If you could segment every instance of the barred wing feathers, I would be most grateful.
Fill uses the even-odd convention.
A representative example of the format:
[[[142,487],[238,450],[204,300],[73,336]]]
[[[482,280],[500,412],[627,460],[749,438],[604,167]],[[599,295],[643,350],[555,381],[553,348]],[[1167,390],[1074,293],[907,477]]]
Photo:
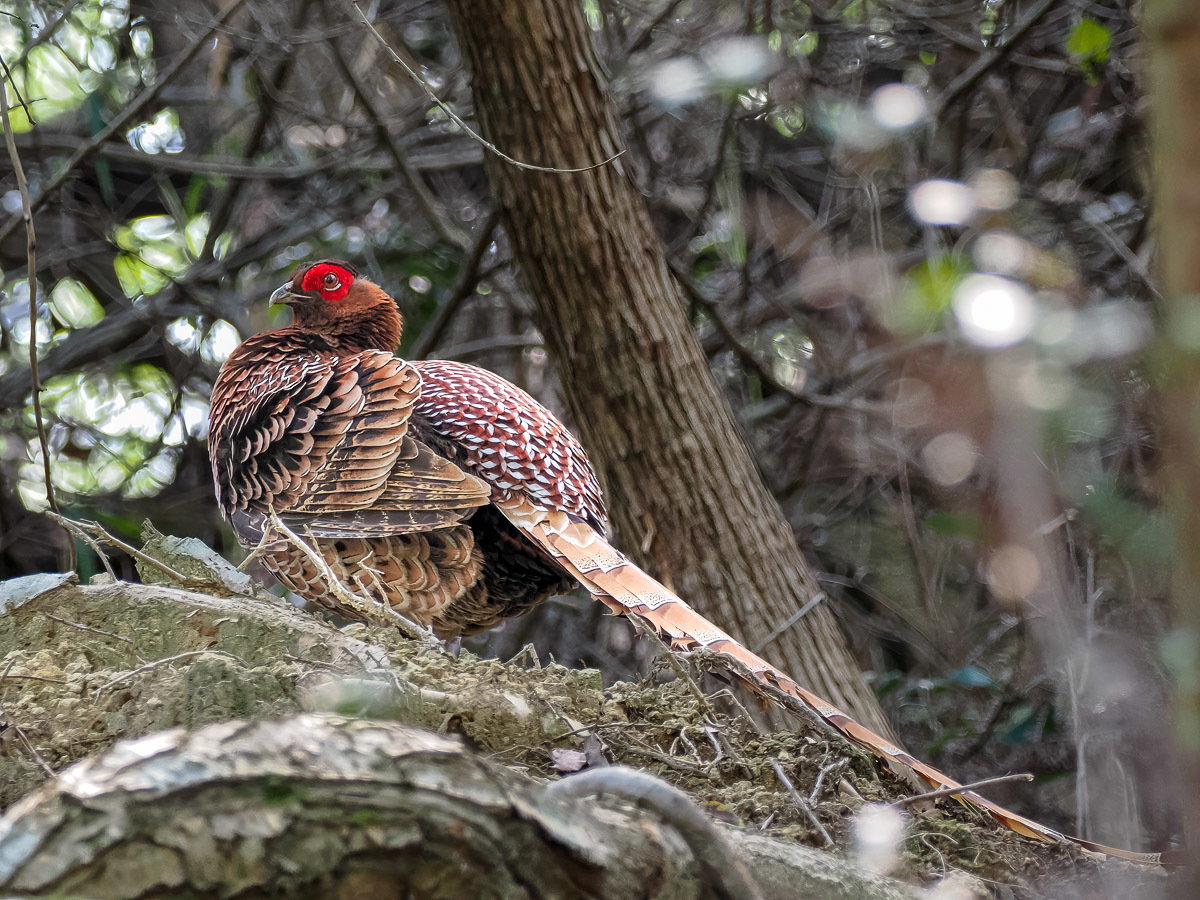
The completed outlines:
[[[212,408],[212,465],[221,509],[252,541],[270,507],[322,537],[400,534],[452,525],[490,501],[491,487],[438,455],[409,434],[409,419],[421,390],[421,376],[407,363],[379,350],[344,356],[281,352],[270,341],[249,339],[225,367],[215,387]]]

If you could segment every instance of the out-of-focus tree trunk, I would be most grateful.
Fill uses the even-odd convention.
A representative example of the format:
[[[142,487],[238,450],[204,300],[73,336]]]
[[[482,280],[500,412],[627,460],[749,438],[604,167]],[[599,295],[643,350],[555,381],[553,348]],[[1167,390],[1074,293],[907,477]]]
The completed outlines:
[[[1177,543],[1173,590],[1178,619],[1169,652],[1176,674],[1176,735],[1190,787],[1187,792],[1189,847],[1200,845],[1200,62],[1200,8],[1191,0],[1154,0],[1146,3],[1146,20],[1151,56],[1158,230],[1164,283],[1163,344],[1165,379],[1162,388],[1166,433],[1167,498],[1171,505]],[[1200,874],[1193,874],[1191,896],[1200,896]]]
[[[523,170],[488,153],[485,165],[521,270],[537,306],[539,323],[582,437],[613,494],[614,515],[624,547],[697,607],[755,647],[820,592],[710,373],[643,200],[629,174],[628,157],[578,175]],[[508,0],[479,3],[450,0],[462,52],[471,67],[475,108],[482,134],[521,162],[564,169],[592,165],[611,156],[624,146],[579,4],[537,0]],[[886,735],[890,730],[828,607],[820,603],[765,648],[766,655],[800,681]]]

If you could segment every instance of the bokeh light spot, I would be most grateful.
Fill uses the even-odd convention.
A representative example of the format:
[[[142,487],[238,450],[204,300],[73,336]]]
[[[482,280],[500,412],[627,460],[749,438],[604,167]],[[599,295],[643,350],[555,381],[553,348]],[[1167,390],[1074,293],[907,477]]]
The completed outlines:
[[[681,106],[697,100],[705,94],[708,84],[708,79],[706,73],[695,59],[690,57],[679,57],[661,62],[651,71],[649,80],[651,91],[660,102],[669,106]]]
[[[1019,283],[999,276],[977,274],[966,277],[955,291],[953,302],[956,317],[965,337],[977,345],[995,348],[1009,346],[1022,340],[1029,335],[1035,324],[1035,303],[1029,291]]]
[[[910,128],[923,120],[926,116],[927,106],[924,96],[921,91],[911,85],[900,83],[894,83],[881,86],[870,97],[870,109],[876,121],[885,128],[899,130]]]
[[[974,191],[967,185],[957,181],[941,179],[931,179],[919,183],[911,191],[909,197],[909,206],[914,216],[925,224],[946,226],[961,225],[967,222],[975,212],[976,204]]]
[[[966,435],[959,432],[946,432],[936,436],[927,443],[922,452],[922,459],[925,469],[934,480],[945,486],[953,486],[965,480],[973,471],[979,457],[979,451],[974,441]]]
[[[856,853],[859,863],[870,871],[883,874],[893,871],[899,863],[898,844],[904,833],[904,820],[900,813],[891,807],[879,804],[868,804],[861,809],[854,820],[854,834]]]
[[[1011,207],[1017,200],[1019,193],[1019,186],[1013,175],[1005,170],[988,168],[979,170],[970,180],[970,186],[974,192],[976,205],[982,209],[990,211],[1002,211]]]
[[[1040,579],[1040,566],[1034,553],[1027,548],[1016,544],[1010,544],[1000,548],[993,553],[986,566],[986,579],[997,599],[1010,604],[1015,604],[1025,600],[1037,586]]]

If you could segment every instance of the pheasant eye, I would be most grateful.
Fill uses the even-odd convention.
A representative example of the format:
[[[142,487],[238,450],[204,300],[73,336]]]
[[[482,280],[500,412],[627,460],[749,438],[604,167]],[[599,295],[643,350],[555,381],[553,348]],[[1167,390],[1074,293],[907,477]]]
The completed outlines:
[[[324,289],[333,290],[340,286],[340,282],[336,274],[329,272],[324,275],[323,282]]]

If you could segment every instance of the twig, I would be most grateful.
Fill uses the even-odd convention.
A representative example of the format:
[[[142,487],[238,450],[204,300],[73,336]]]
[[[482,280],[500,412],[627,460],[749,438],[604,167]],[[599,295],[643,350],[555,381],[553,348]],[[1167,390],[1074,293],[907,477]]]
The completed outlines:
[[[544,342],[541,338],[521,335],[504,335],[504,336],[485,338],[452,345],[441,349],[437,351],[438,358],[464,361],[487,352],[502,350],[511,350],[538,347],[544,346]]]
[[[126,543],[113,535],[97,522],[80,522],[49,512],[45,514],[75,533],[91,534],[103,542],[115,547],[135,559],[160,571],[172,580],[185,586],[192,586],[204,584],[203,579],[198,579],[182,574],[161,561]]]
[[[5,80],[11,84],[17,103],[23,110],[31,126],[36,124],[28,103],[21,94],[20,90],[17,86],[13,72],[1,56],[0,58],[0,69],[3,73],[3,78],[0,79],[0,83]]]
[[[119,580],[106,553],[101,548],[99,543],[88,533],[75,525],[74,521],[65,519],[60,523],[69,533],[73,533],[86,543],[99,559],[106,572],[114,581]],[[52,518],[52,514],[46,514]]]
[[[269,529],[264,531],[262,536],[254,548],[240,564],[236,567],[239,572],[245,572],[249,566],[266,548],[270,542]]]
[[[57,679],[33,675],[16,675],[10,674],[5,677],[11,679],[30,680],[34,681],[57,684],[70,684],[68,680]]]
[[[777,778],[789,794],[796,805],[805,815],[818,832],[826,840],[826,846],[833,846],[834,842],[830,834],[817,817],[812,807],[805,797],[801,795],[783,769],[778,760],[772,757],[769,762]]]
[[[50,777],[54,777],[56,773],[45,761],[23,730],[7,712],[2,703],[0,703],[0,712],[6,725],[14,729],[19,739],[43,771]],[[15,657],[9,661],[4,673],[0,677],[0,686],[8,676],[16,661]],[[0,94],[4,86],[0,84]]]
[[[0,115],[3,119],[3,130],[21,201],[20,219],[24,222],[26,233],[30,329],[29,352],[32,387],[32,399],[36,428],[43,459],[43,471],[48,505],[51,511],[58,513],[52,482],[50,456],[41,407],[37,349],[37,294],[36,237],[33,219],[33,213],[27,181],[15,141],[5,86],[0,81]],[[15,91],[16,85],[8,68],[3,66]],[[70,570],[74,569],[73,561]]]
[[[130,671],[114,679],[97,689],[96,696],[129,679],[158,667],[187,658],[209,655],[226,657],[248,667],[246,661],[226,651],[210,649],[189,651],[151,662]]]
[[[333,594],[350,609],[362,614],[367,621],[395,626],[409,638],[420,641],[430,647],[441,648],[440,643],[429,628],[420,625],[406,617],[386,603],[375,602],[354,593],[343,583],[325,560],[312,547],[285,524],[272,508],[268,519],[270,526],[284,536],[293,547],[302,553],[318,571]]]
[[[960,795],[978,788],[996,784],[1020,781],[1032,781],[1035,777],[1030,773],[1020,773],[994,777],[955,787],[947,787],[900,799],[888,805],[892,807],[904,807],[920,801]]]
[[[135,643],[131,638],[80,623],[61,618],[52,614],[46,613],[45,617],[51,620],[82,630],[116,639],[131,644]]]
[[[591,171],[609,164],[624,154],[625,149],[600,162],[586,166],[575,168],[562,168],[541,166],[522,162],[507,155],[472,129],[450,106],[441,100],[420,74],[413,69],[388,43],[360,7],[358,0],[351,0],[351,5],[359,17],[389,55],[423,91],[430,100],[436,105],[460,128],[472,138],[498,157],[516,167],[526,170],[562,174],[573,174]]]
[[[424,360],[438,343],[457,310],[473,291],[479,279],[478,270],[484,254],[492,241],[492,237],[499,220],[499,209],[492,209],[476,233],[467,255],[461,266],[456,282],[447,298],[439,307],[433,317],[423,330],[412,348],[409,359]]]
[[[1003,44],[982,55],[966,70],[952,81],[937,103],[932,120],[936,122],[961,95],[972,87],[977,81],[1010,53],[1029,30],[1056,4],[1059,0],[1043,0],[1040,4],[1032,9],[1025,18],[1013,26]]]
[[[386,124],[386,118],[376,107],[367,90],[361,83],[353,68],[345,58],[337,42],[329,42],[338,67],[355,92],[376,132],[377,136],[387,149],[434,230],[444,240],[462,250],[467,250],[469,240],[457,226],[447,220],[439,213],[435,199],[419,172]],[[330,10],[326,7],[326,15]]]
[[[245,0],[234,0],[208,24],[205,29],[184,48],[156,81],[110,120],[108,124],[77,149],[63,166],[49,179],[30,205],[30,214],[36,212],[48,198],[62,186],[76,167],[95,152],[97,148],[115,134],[122,132],[158,95],[162,90],[192,59],[199,50],[207,45],[213,33],[234,15],[244,4]],[[0,243],[7,239],[21,223],[22,218],[19,214],[0,227]]]
[[[777,638],[810,612],[813,608],[821,602],[829,598],[823,591],[818,591],[805,605],[771,632],[751,650],[754,654],[759,654]]]
[[[809,796],[809,802],[814,804],[818,801],[822,784],[825,777],[828,773],[837,769],[843,768],[848,764],[849,760],[844,757],[826,765],[819,771]]]

